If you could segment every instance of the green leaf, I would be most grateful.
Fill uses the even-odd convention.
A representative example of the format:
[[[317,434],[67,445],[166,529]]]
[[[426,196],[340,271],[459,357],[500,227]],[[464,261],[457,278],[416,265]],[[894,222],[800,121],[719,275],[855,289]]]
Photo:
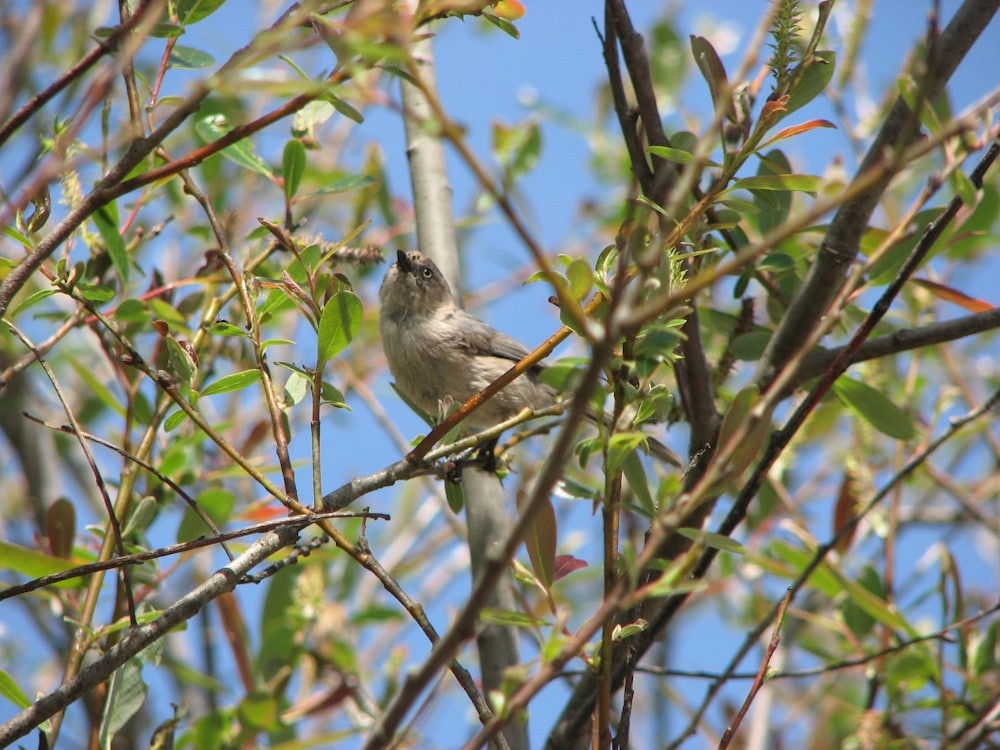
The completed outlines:
[[[168,433],[172,431],[187,419],[187,415],[183,410],[179,409],[170,414],[164,421],[164,431]]]
[[[546,620],[529,616],[518,612],[489,607],[485,607],[480,613],[481,620],[486,624],[506,625],[518,627],[544,627],[550,625]]]
[[[144,531],[154,519],[158,513],[159,509],[159,504],[154,496],[145,496],[140,502],[130,516],[122,531],[122,538],[129,539],[132,535]]]
[[[587,262],[580,258],[575,258],[570,263],[566,270],[566,275],[569,282],[569,292],[574,299],[581,301],[586,297],[592,288],[593,284],[593,272]]]
[[[708,547],[721,551],[729,552],[741,555],[747,555],[747,550],[743,545],[729,537],[719,534],[695,528],[679,528],[676,533],[693,541],[701,543]]]
[[[783,540],[774,540],[770,546],[769,552],[773,557],[750,554],[750,561],[760,565],[770,572],[792,579],[796,578],[813,561],[814,551],[795,547]],[[840,577],[833,571],[828,563],[822,562],[814,569],[808,580],[808,584],[822,593],[831,600],[836,599],[842,592]],[[775,558],[791,565],[791,570],[775,568],[773,564]]]
[[[125,397],[116,395],[111,389],[107,380],[99,376],[92,365],[85,364],[69,353],[65,353],[66,357],[77,374],[86,385],[90,395],[94,396],[109,409],[120,417],[125,418],[126,411],[122,403]]]
[[[5,541],[0,539],[0,570],[11,570],[31,578],[37,578],[70,570],[77,566],[73,562]],[[82,585],[82,579],[70,579],[55,585],[61,588],[69,588]]]
[[[869,385],[842,375],[833,385],[833,390],[841,401],[879,431],[891,437],[901,440],[909,440],[915,435],[915,428],[911,418],[882,393]]]
[[[659,146],[650,146],[645,150],[650,154],[664,159],[671,162],[681,164],[686,164],[690,162],[694,159],[694,155],[687,151],[675,148]],[[706,160],[704,164],[714,167],[721,167],[721,165],[711,160]]]
[[[693,155],[689,152],[674,148],[659,146],[652,146],[645,149],[649,154],[654,155],[675,163],[686,164],[693,160]]]
[[[99,305],[107,302],[114,298],[115,294],[115,290],[101,285],[89,284],[80,282],[76,284],[75,289],[87,300],[95,303]]]
[[[625,456],[622,466],[624,474],[645,515],[650,518],[654,517],[656,513],[656,507],[651,494],[645,470],[637,452],[631,452]]]
[[[250,171],[255,172],[273,179],[273,174],[268,166],[253,150],[251,143],[246,140],[241,140],[222,149],[221,155],[227,159]],[[203,118],[195,123],[195,133],[207,144],[220,139],[232,130],[226,117],[220,114],[213,114]]]
[[[148,318],[148,312],[146,306],[141,300],[135,299],[125,299],[114,309],[113,314],[114,319],[124,323],[140,323],[145,322]]]
[[[154,25],[150,32],[150,36],[157,38],[175,38],[185,34],[184,29],[176,24],[165,22],[161,22]],[[108,34],[101,37],[110,35],[115,29],[107,28]]]
[[[337,388],[324,379],[321,384],[321,403],[337,408],[350,410],[345,400],[344,394]]]
[[[191,25],[203,20],[220,8],[227,0],[179,0],[177,3],[177,10],[176,15],[182,25]]]
[[[970,647],[970,655],[969,660],[971,674],[976,677],[981,677],[994,670],[997,664],[996,657],[996,650],[1000,620],[994,619],[990,624],[986,631],[973,637]]]
[[[27,249],[33,248],[33,244],[29,238],[13,227],[5,225],[0,227],[0,231],[4,234],[22,245]]]
[[[784,253],[778,252],[773,252],[762,259],[757,265],[758,270],[779,273],[791,271],[795,270],[795,260],[790,256]]]
[[[201,396],[207,396],[240,390],[258,381],[261,377],[261,373],[259,369],[250,369],[231,374],[223,377],[202,389]]]
[[[181,394],[186,398],[190,397],[196,375],[199,368],[192,352],[172,335],[168,335],[163,338],[167,346],[169,370]]]
[[[265,731],[274,727],[278,717],[278,707],[276,699],[268,694],[255,693],[239,702],[237,713],[243,726],[249,727],[257,731]]]
[[[914,638],[919,634],[894,607],[882,597],[878,596],[848,576],[835,572],[840,581],[840,587],[847,592],[848,597],[862,610],[882,624],[895,630],[903,632]]]
[[[463,488],[461,482],[445,481],[444,484],[447,503],[452,512],[457,514],[461,512],[465,505]]]
[[[129,259],[124,240],[118,229],[117,220],[117,210],[115,204],[111,203],[97,210],[92,216],[94,222],[102,239],[110,258],[124,285],[128,283],[130,267]]]
[[[515,179],[532,170],[537,164],[541,148],[541,130],[537,122],[530,121],[510,127],[498,124],[493,125],[494,150],[498,161],[505,166],[508,178]]]
[[[626,625],[616,624],[613,629],[612,634],[612,640],[616,642],[620,641],[638,634],[648,629],[648,622],[641,619]]]
[[[739,189],[756,190],[798,191],[812,193],[818,192],[823,184],[822,178],[817,176],[792,174],[779,174],[777,175],[760,175],[738,179],[727,188],[725,193]]]
[[[140,709],[145,701],[148,689],[142,678],[142,662],[137,658],[132,658],[119,669],[114,672],[108,684],[108,691],[99,731],[99,739],[101,750],[110,750],[113,738]]]
[[[197,70],[212,68],[216,65],[216,59],[209,54],[198,49],[182,45],[175,45],[171,50],[168,60],[168,67],[176,69]]]
[[[727,119],[738,124],[738,120],[732,94],[732,90],[728,83],[726,71],[719,55],[708,40],[696,35],[690,35],[690,42],[692,53],[697,66],[708,84],[711,97],[716,111],[722,110]]]
[[[975,207],[977,200],[977,189],[968,175],[960,170],[955,170],[950,174],[950,179],[956,192],[959,196],[966,207]]]
[[[555,493],[557,496],[575,499],[595,500],[598,494],[597,490],[565,476],[557,483]]]
[[[832,78],[836,67],[836,51],[817,51],[805,70],[794,89],[790,94],[789,99],[785,106],[785,111],[780,114],[782,118],[801,108],[810,102],[823,91]]]
[[[363,314],[363,306],[357,295],[348,290],[342,290],[333,295],[324,306],[318,329],[319,358],[323,361],[327,361],[341,352],[350,342],[359,330]]]
[[[364,124],[364,117],[359,111],[342,99],[330,95],[327,99],[337,111],[344,116],[358,124]]]
[[[306,157],[305,148],[300,140],[293,139],[286,144],[283,152],[282,167],[282,174],[284,182],[284,190],[286,198],[290,200],[295,196],[301,181],[306,165]]]
[[[222,527],[229,519],[235,504],[235,497],[228,490],[214,489],[201,493],[196,499],[197,504],[218,527]],[[177,543],[188,542],[210,534],[211,530],[195,511],[187,507],[178,529],[177,536]]]
[[[630,453],[634,453],[646,440],[645,434],[641,432],[619,432],[611,435],[608,442],[607,471],[616,471],[621,467]]]
[[[249,334],[243,329],[228,322],[228,321],[220,319],[211,325],[209,330],[212,334],[230,337],[234,337],[249,338]]]
[[[754,196],[754,202],[759,207],[760,215],[758,221],[759,231],[766,232],[786,223],[790,214],[793,196],[790,191],[768,189],[758,190],[750,189]],[[761,154],[757,172],[757,176],[767,178],[786,177],[792,174],[792,166],[786,155],[781,150],[773,149],[765,154]]]
[[[0,280],[4,279],[18,266],[18,262],[10,258],[0,257]]]
[[[483,12],[481,16],[515,40],[520,40],[520,32],[514,24],[506,19],[497,16],[489,12]]]
[[[877,621],[863,609],[851,598],[847,598],[842,607],[842,613],[845,623],[857,639],[862,639],[868,636]],[[862,586],[879,599],[885,600],[885,591],[880,576],[873,566],[866,565],[857,577]]]
[[[355,174],[346,176],[332,181],[325,187],[318,191],[308,194],[310,197],[334,194],[348,191],[376,183],[375,179],[366,175],[359,175]]]
[[[323,100],[314,100],[298,111],[293,118],[292,133],[295,138],[305,138],[311,141],[316,141],[315,127],[327,121],[334,114],[335,110],[330,102]]]
[[[752,331],[734,338],[732,345],[732,353],[738,360],[754,362],[759,360],[763,353],[772,335],[771,331]]]
[[[175,329],[186,330],[188,325],[188,320],[186,316],[165,300],[161,298],[151,298],[146,301],[154,318],[167,323],[170,328]]]
[[[750,385],[738,392],[726,412],[720,430],[718,443],[721,448],[727,446],[740,430],[744,435],[732,451],[728,468],[738,476],[757,459],[770,430],[770,413],[756,415],[755,408],[760,399],[759,390],[756,385]]]
[[[543,503],[542,507],[535,517],[525,536],[524,542],[531,562],[534,574],[546,588],[550,587],[555,579],[555,556],[557,540],[557,523],[554,507],[547,497]],[[518,497],[518,505],[527,498],[519,492]]]
[[[0,695],[16,705],[21,709],[27,708],[33,703],[23,692],[17,684],[6,671],[0,669]]]
[[[287,672],[289,664],[296,663],[295,655],[302,641],[300,629],[303,609],[301,574],[303,566],[299,566],[292,570],[287,570],[285,576],[272,578],[261,607],[260,642],[257,658],[256,678],[264,685],[280,672]],[[332,654],[336,662],[348,664],[354,672],[357,657],[355,653],[348,653],[346,648],[341,653],[339,633],[334,633]],[[350,637],[344,632],[343,638]]]
[[[23,300],[13,307],[9,309],[5,317],[12,319],[25,310],[42,300],[56,293],[55,289],[40,289],[30,294]]]
[[[604,281],[609,281],[617,266],[618,256],[618,248],[614,245],[607,245],[601,252],[595,265],[596,274]]]

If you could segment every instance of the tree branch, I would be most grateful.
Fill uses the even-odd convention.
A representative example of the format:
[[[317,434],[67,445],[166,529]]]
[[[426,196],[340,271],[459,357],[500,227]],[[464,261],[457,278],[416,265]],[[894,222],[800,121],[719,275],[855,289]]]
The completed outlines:
[[[869,188],[840,206],[828,230],[815,260],[766,349],[753,378],[764,390],[799,348],[803,340],[827,311],[830,303],[842,287],[849,267],[854,263],[860,249],[860,240],[878,203],[897,170],[890,170]],[[965,0],[939,38],[933,45],[933,57],[922,81],[921,93],[924,101],[931,101],[939,94],[958,65],[987,26],[1000,5],[1000,0]],[[870,171],[896,158],[918,135],[918,117],[900,95],[893,106],[858,169],[854,181],[861,179]]]
[[[6,747],[110,678],[113,672],[168,633],[172,629],[196,615],[211,601],[226,593],[231,592],[251,569],[279,550],[294,543],[298,535],[298,529],[283,528],[269,534],[253,543],[246,552],[218,570],[204,582],[166,609],[153,621],[129,630],[119,643],[113,646],[102,656],[84,668],[75,676],[0,726],[0,747]]]

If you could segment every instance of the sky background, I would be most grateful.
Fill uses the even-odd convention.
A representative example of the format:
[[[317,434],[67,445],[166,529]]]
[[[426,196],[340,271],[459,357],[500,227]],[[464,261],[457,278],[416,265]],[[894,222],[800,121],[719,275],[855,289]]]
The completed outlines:
[[[514,123],[535,115],[536,107],[552,108],[592,126],[595,92],[605,84],[606,75],[592,18],[603,19],[602,3],[597,0],[526,0],[527,15],[517,23],[521,40],[485,30],[479,21],[449,21],[434,43],[440,95],[446,110],[468,130],[470,146],[485,160],[489,152],[493,122]],[[591,147],[583,131],[544,120],[542,159],[520,185],[520,202],[541,245],[552,254],[568,248],[577,253],[588,230],[580,224],[579,206],[586,197],[602,201],[604,189],[590,173]],[[733,0],[712,2],[631,2],[630,7],[636,27],[644,30],[663,12],[673,13],[678,33],[703,35],[714,44],[731,74],[740,66],[747,42],[767,4],[762,0]],[[363,402],[351,396],[352,414],[329,414],[324,425],[325,449],[335,455],[324,478],[327,491],[359,474],[372,473],[397,459],[400,453]],[[870,95],[879,96],[902,70],[906,53],[925,33],[929,2],[875,1],[875,20],[861,53]],[[529,254],[504,224],[489,214],[464,244],[463,269],[469,290],[502,281],[527,263]],[[476,312],[494,325],[533,346],[556,330],[559,321],[543,284],[514,287]],[[686,617],[670,638],[685,648],[671,650],[670,665],[680,669],[720,670],[742,638],[725,628],[712,609],[702,608],[697,617]],[[211,50],[220,61],[285,6],[245,2],[242,14],[232,4],[187,33],[184,44]],[[961,111],[996,86],[1000,22],[994,21],[956,73],[949,88],[955,111]],[[358,165],[363,143],[377,140],[387,157],[393,190],[408,199],[408,178],[402,124],[393,109],[374,107],[365,110],[366,122],[357,129]],[[372,509],[393,511],[395,524],[421,523],[438,530],[448,525],[440,498],[431,497],[428,484],[386,489],[365,499]],[[842,132],[818,130],[789,142],[785,150],[798,172],[818,174],[835,158],[843,159],[850,174],[856,161]],[[420,721],[421,730],[447,748],[466,738],[471,717],[463,701],[436,701]],[[560,552],[570,552],[590,561],[593,575],[599,570],[599,551],[586,540],[597,531],[597,519],[559,507],[564,526]],[[673,130],[689,115],[703,122],[711,108],[703,79],[691,75],[677,102],[663,103],[663,116]],[[422,423],[398,400],[384,371],[372,384],[377,398],[395,424],[409,437],[423,431]],[[561,685],[552,685],[532,707],[532,745],[540,747],[567,693]],[[972,582],[996,582],[995,553],[968,544],[955,549]],[[465,167],[449,154],[456,211],[468,213],[476,185]],[[459,585],[428,612],[441,631],[467,589]],[[257,149],[274,165],[289,131],[280,125],[260,138]],[[995,274],[961,280],[965,292],[997,303]],[[922,555],[937,540],[918,536],[909,539],[908,558],[915,568],[926,563]],[[836,119],[828,103],[820,97],[792,119]],[[466,553],[457,542],[443,549],[442,570],[466,566]],[[358,288],[367,311],[374,314],[379,274]],[[418,665],[427,651],[426,641],[412,629],[407,641],[412,662]],[[830,29],[839,37],[854,5],[839,2]],[[671,687],[687,696],[699,696],[706,686],[699,682],[679,680]],[[249,611],[263,591],[241,587]],[[685,452],[685,435],[680,431],[668,440],[678,452]],[[942,17],[948,20],[959,2],[941,2]],[[661,716],[663,725],[676,733],[681,719]],[[292,446],[299,457],[308,457],[308,445],[301,440]],[[861,115],[873,107],[873,101],[856,102]],[[730,697],[740,698],[746,683],[736,683]],[[618,138],[617,125],[607,122],[608,138]],[[107,12],[107,4],[95,3],[95,15]],[[471,666],[475,656],[467,651],[462,659]],[[469,721],[455,723],[456,710]],[[8,715],[6,706],[0,708],[0,721]],[[585,250],[592,259],[601,248]]]

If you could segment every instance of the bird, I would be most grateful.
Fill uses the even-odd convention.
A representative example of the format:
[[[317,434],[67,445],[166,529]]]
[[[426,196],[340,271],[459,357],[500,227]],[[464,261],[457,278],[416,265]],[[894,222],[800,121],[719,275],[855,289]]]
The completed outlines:
[[[433,261],[420,252],[398,250],[396,260],[387,270],[379,291],[379,332],[390,372],[400,393],[427,414],[438,415],[441,404],[462,404],[481,391],[529,354],[529,350],[513,337],[499,331],[460,307],[446,279]],[[472,432],[482,431],[518,414],[526,407],[537,411],[557,403],[558,394],[539,379],[546,366],[539,362],[519,376],[465,418],[463,425]],[[648,443],[650,454],[676,467],[684,466],[682,460],[662,443],[650,437]],[[590,410],[588,418],[597,422],[597,414]]]

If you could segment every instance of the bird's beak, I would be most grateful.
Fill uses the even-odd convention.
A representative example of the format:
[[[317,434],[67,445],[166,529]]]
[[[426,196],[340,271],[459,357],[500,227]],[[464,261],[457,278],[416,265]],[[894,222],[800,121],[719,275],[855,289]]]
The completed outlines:
[[[409,272],[412,270],[412,266],[406,253],[404,250],[398,249],[397,252],[397,263],[402,271]]]

